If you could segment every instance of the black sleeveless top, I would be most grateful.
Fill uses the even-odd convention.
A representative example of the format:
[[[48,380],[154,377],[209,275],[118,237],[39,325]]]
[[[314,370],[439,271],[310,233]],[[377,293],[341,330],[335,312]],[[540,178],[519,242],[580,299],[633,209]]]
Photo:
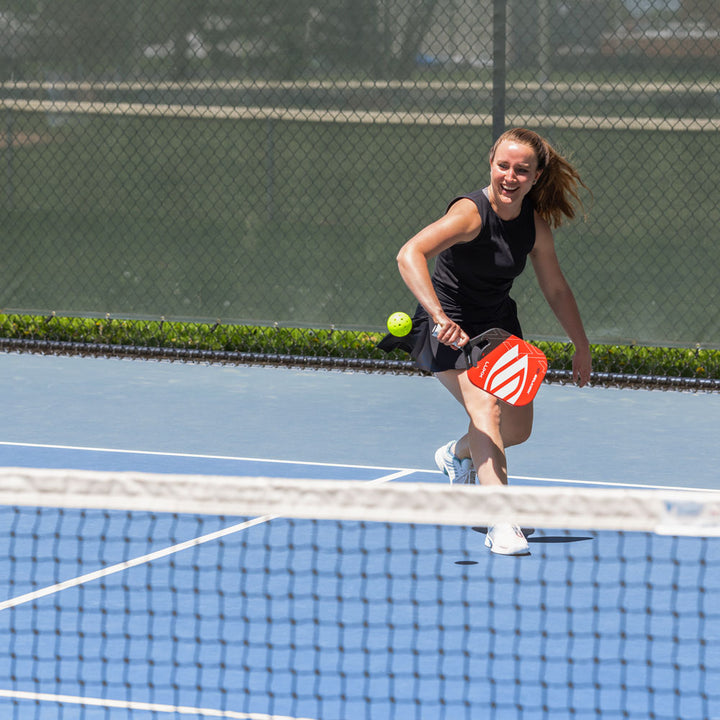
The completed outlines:
[[[446,314],[472,338],[495,326],[522,337],[522,330],[518,319],[516,306],[509,294],[514,280],[525,268],[527,256],[534,246],[535,240],[534,205],[525,196],[519,217],[509,221],[502,220],[492,209],[485,190],[480,190],[456,198],[448,205],[448,209],[459,200],[467,197],[475,202],[483,223],[478,235],[468,243],[456,244],[445,250],[437,256],[432,277],[433,286]],[[431,321],[422,305],[417,305],[411,333],[405,337],[385,336],[377,345],[387,352],[400,349],[410,353],[419,368],[432,373],[452,369],[467,369],[463,352],[438,342],[432,334]]]
[[[485,190],[479,190],[464,196],[456,198],[449,204],[448,209],[461,198],[469,198],[476,204],[482,221],[481,231],[471,242],[454,245],[438,255],[432,278],[433,285],[443,308],[450,318],[462,326],[466,323],[474,324],[504,314],[514,279],[521,274],[525,267],[527,258],[535,243],[535,225],[533,204],[526,195],[519,216],[509,221],[503,220],[493,211]]]

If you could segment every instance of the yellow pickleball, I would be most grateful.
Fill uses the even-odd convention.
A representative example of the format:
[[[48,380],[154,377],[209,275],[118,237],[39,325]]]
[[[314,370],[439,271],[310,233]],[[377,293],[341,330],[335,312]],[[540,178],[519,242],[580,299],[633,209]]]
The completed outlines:
[[[412,330],[412,319],[406,312],[395,312],[388,317],[387,324],[387,328],[392,335],[400,337],[407,335]]]

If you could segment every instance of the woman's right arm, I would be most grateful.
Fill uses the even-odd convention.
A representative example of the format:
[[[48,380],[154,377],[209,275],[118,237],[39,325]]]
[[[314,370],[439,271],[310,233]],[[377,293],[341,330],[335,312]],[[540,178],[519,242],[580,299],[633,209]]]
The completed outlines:
[[[429,315],[433,324],[439,326],[438,340],[448,345],[463,346],[469,339],[468,335],[445,314],[432,285],[429,269],[429,261],[441,252],[455,244],[470,241],[477,236],[481,227],[481,219],[476,206],[472,200],[465,198],[453,204],[446,215],[424,228],[404,244],[397,257],[400,274],[407,286]]]

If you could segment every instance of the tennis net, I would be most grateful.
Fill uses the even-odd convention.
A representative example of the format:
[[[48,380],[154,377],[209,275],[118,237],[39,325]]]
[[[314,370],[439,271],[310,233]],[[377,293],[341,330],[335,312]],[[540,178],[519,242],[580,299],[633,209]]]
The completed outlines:
[[[1,573],[6,585],[0,603],[0,630],[6,650],[0,661],[0,708],[5,719],[229,718],[260,720],[495,718],[718,718],[720,709],[720,493],[549,487],[486,488],[403,482],[383,484],[322,480],[210,477],[8,469],[0,471]],[[532,529],[529,557],[494,556],[483,547],[483,526],[508,519]]]

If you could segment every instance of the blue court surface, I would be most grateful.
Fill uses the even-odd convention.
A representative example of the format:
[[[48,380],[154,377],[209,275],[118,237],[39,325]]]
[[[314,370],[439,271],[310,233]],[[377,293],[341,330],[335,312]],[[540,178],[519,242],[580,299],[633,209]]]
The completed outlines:
[[[488,553],[481,528],[415,526],[163,515],[47,509],[22,512],[3,507],[0,570],[7,583],[0,595],[0,633],[7,649],[0,666],[0,718],[224,718],[315,720],[477,718],[720,718],[720,540],[539,529],[530,537],[531,556],[509,559]],[[466,430],[462,409],[432,378],[284,369],[0,354],[3,411],[0,415],[0,466],[400,482],[446,482],[432,462],[435,449]],[[532,440],[508,453],[511,484],[679,488],[694,493],[718,488],[719,395],[545,385],[537,399]]]

